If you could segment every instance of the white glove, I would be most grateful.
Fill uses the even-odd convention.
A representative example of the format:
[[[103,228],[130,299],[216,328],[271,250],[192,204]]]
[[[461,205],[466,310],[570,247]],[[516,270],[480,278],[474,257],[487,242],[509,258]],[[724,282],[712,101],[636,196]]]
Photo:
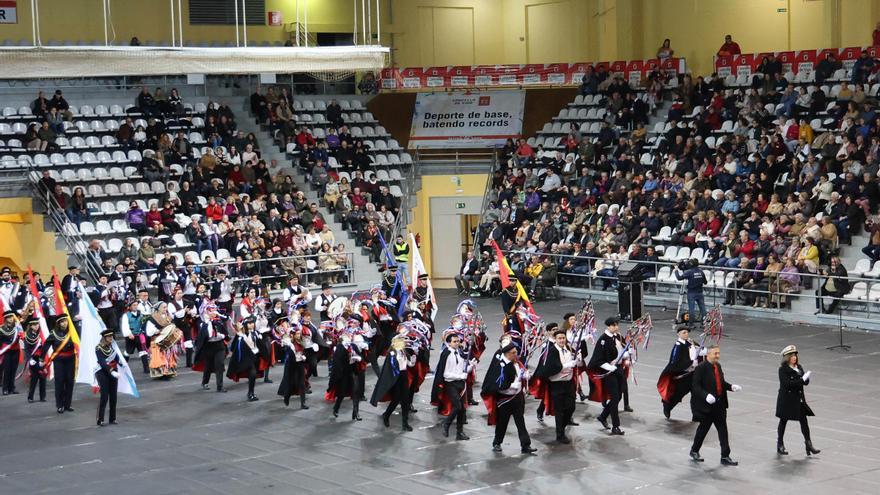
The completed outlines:
[[[362,358],[359,356],[353,356],[351,360],[352,363],[356,363],[362,361]]]
[[[530,370],[526,370],[524,373],[524,375],[526,380],[530,380],[532,376],[532,372]]]
[[[314,342],[311,346],[311,349],[315,352],[317,352],[319,348],[319,346],[315,343]]]
[[[711,405],[712,403],[713,405],[716,401],[716,398],[711,394],[707,394],[706,398],[706,402]]]
[[[563,364],[563,368],[566,369],[571,369],[575,367],[577,363],[577,361],[575,360],[571,360],[564,363]]]
[[[298,356],[297,354],[295,358],[297,362],[301,362],[305,361],[305,356],[300,354]]]
[[[803,375],[802,380],[805,382],[809,381],[812,371],[808,371]]]
[[[32,359],[30,359],[28,363],[30,367],[31,366],[36,366],[37,363],[36,360]]]
[[[574,361],[576,362],[576,366],[580,367],[584,365],[584,362],[583,357],[579,357]]]
[[[733,392],[737,392],[742,390],[742,388],[740,385],[734,384],[731,387],[731,388]]]
[[[699,356],[704,357],[707,355],[707,348],[703,347],[705,348],[700,349],[699,353]]]
[[[193,344],[192,341],[185,341],[184,344],[184,348],[187,349],[191,349],[193,348]]]
[[[119,374],[117,371],[111,371],[111,373],[110,373],[113,378],[117,378],[118,380]]]
[[[630,351],[624,351],[622,357],[623,360],[629,359],[631,354],[630,355]]]
[[[609,372],[609,373],[614,372],[617,370],[617,366],[610,363],[605,363],[601,365],[601,368]]]
[[[476,367],[478,362],[479,361],[475,358],[472,358],[469,362],[469,366],[472,368]]]

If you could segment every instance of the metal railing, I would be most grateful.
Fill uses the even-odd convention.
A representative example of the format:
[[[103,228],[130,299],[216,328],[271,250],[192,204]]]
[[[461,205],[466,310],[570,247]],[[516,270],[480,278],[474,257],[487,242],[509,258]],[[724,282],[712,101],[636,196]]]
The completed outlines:
[[[47,191],[45,195],[40,190],[39,182],[40,174],[32,163],[28,161],[27,175],[33,197],[37,199],[45,210],[46,216],[54,228],[57,235],[61,237],[67,246],[68,254],[75,256],[79,263],[81,270],[94,282],[98,280],[100,267],[94,266],[89,260],[86,252],[88,244],[81,236],[77,227],[69,218],[65,209],[61,207],[52,194]]]
[[[231,281],[237,293],[248,285],[254,275],[260,275],[262,282],[268,286],[270,290],[282,290],[290,276],[297,275],[302,285],[314,288],[325,282],[344,285],[356,284],[355,275],[355,258],[353,252],[347,251],[339,253],[332,253],[333,256],[344,256],[345,260],[339,263],[337,268],[329,269],[321,269],[316,260],[321,254],[286,256],[256,260],[233,260],[198,263],[194,265],[194,273],[198,274],[203,282],[207,278],[213,278],[221,268],[227,272],[227,280]],[[143,289],[148,291],[160,288],[162,275],[154,268],[122,272],[126,278],[126,285],[132,288],[132,293]],[[184,274],[186,267],[178,264],[174,271],[179,275]]]
[[[751,307],[798,314],[791,303],[794,298],[812,298],[816,309],[820,310],[819,298],[837,303],[840,318],[854,317],[869,319],[880,312],[880,279],[874,278],[849,276],[845,277],[830,276],[823,273],[796,272],[800,283],[792,286],[778,277],[781,272],[774,272],[768,280],[768,272],[761,270],[699,265],[707,280],[704,290],[708,305],[727,303],[732,306],[748,307],[738,301],[752,302],[758,299],[767,299],[766,306],[758,304]],[[564,287],[591,290],[605,290],[615,287],[618,281],[617,267],[621,261],[598,257],[576,256],[552,253],[534,253],[523,250],[504,251],[513,271],[520,277],[531,255],[549,256],[558,269],[555,284]],[[679,297],[684,302],[682,295],[685,281],[679,281],[675,276],[677,261],[657,261],[629,260],[643,266],[645,293],[661,298],[672,300]],[[850,288],[849,292],[841,294],[823,294],[823,288],[831,280],[846,283]],[[752,275],[758,272],[763,275],[759,283],[741,283],[738,274]],[[566,261],[574,261],[580,268],[566,269]],[[853,287],[861,282],[865,284],[864,290],[853,291]],[[844,304],[847,311],[855,314],[845,315],[842,310]],[[718,271],[723,273],[719,283]],[[808,316],[813,316],[819,312],[811,312]]]

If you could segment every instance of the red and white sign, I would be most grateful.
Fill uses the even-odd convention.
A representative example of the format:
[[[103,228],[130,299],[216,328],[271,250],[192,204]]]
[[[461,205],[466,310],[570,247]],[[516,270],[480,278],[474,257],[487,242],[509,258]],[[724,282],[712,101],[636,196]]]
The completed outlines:
[[[501,146],[509,138],[517,138],[521,136],[525,95],[524,91],[503,90],[499,91],[471,92],[467,91],[419,93],[416,99],[412,121],[409,144],[410,148],[431,148],[484,147]]]
[[[0,0],[0,24],[17,24],[17,0]]]
[[[267,11],[267,26],[281,26],[283,22],[282,17],[282,13],[279,11]]]
[[[832,48],[812,50],[772,52],[781,63],[784,71],[796,74],[803,72],[812,72],[819,61],[824,60],[828,53],[834,54],[846,69],[850,69],[860,55],[862,50],[867,50],[873,57],[875,52],[880,54],[880,47],[848,47],[840,49]],[[756,71],[764,57],[770,55],[771,51],[757,54],[743,54],[735,56],[721,57],[715,57],[715,69],[719,76],[724,77],[732,74],[737,76],[750,75]]]

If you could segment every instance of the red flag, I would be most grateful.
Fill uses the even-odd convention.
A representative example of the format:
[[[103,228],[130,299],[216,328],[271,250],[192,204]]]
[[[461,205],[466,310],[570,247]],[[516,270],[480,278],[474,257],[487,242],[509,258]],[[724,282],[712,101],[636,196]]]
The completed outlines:
[[[491,244],[495,251],[499,268],[499,277],[501,285],[505,289],[510,286],[510,270],[502,251],[495,240],[491,239]]]
[[[43,342],[48,336],[48,328],[41,304],[40,296],[36,284],[32,269],[30,265],[28,265],[29,285],[34,304],[34,312],[39,321],[41,329],[41,338]]]
[[[55,314],[58,315],[64,314],[65,305],[63,299],[63,297],[60,280],[57,273],[55,268],[52,266],[52,272],[54,289],[55,309]]]

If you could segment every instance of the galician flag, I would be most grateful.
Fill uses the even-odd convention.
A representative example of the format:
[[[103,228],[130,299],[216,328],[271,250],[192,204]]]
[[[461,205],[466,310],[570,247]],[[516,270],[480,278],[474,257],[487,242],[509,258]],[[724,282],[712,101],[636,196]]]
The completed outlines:
[[[419,275],[427,272],[420,254],[415,237],[411,232],[410,235],[410,240],[412,260],[412,275],[411,284],[413,287],[417,287],[418,279]],[[432,305],[432,311],[430,316],[433,321],[439,310],[437,301],[434,292],[430,277],[427,278],[427,289],[428,297]]]

